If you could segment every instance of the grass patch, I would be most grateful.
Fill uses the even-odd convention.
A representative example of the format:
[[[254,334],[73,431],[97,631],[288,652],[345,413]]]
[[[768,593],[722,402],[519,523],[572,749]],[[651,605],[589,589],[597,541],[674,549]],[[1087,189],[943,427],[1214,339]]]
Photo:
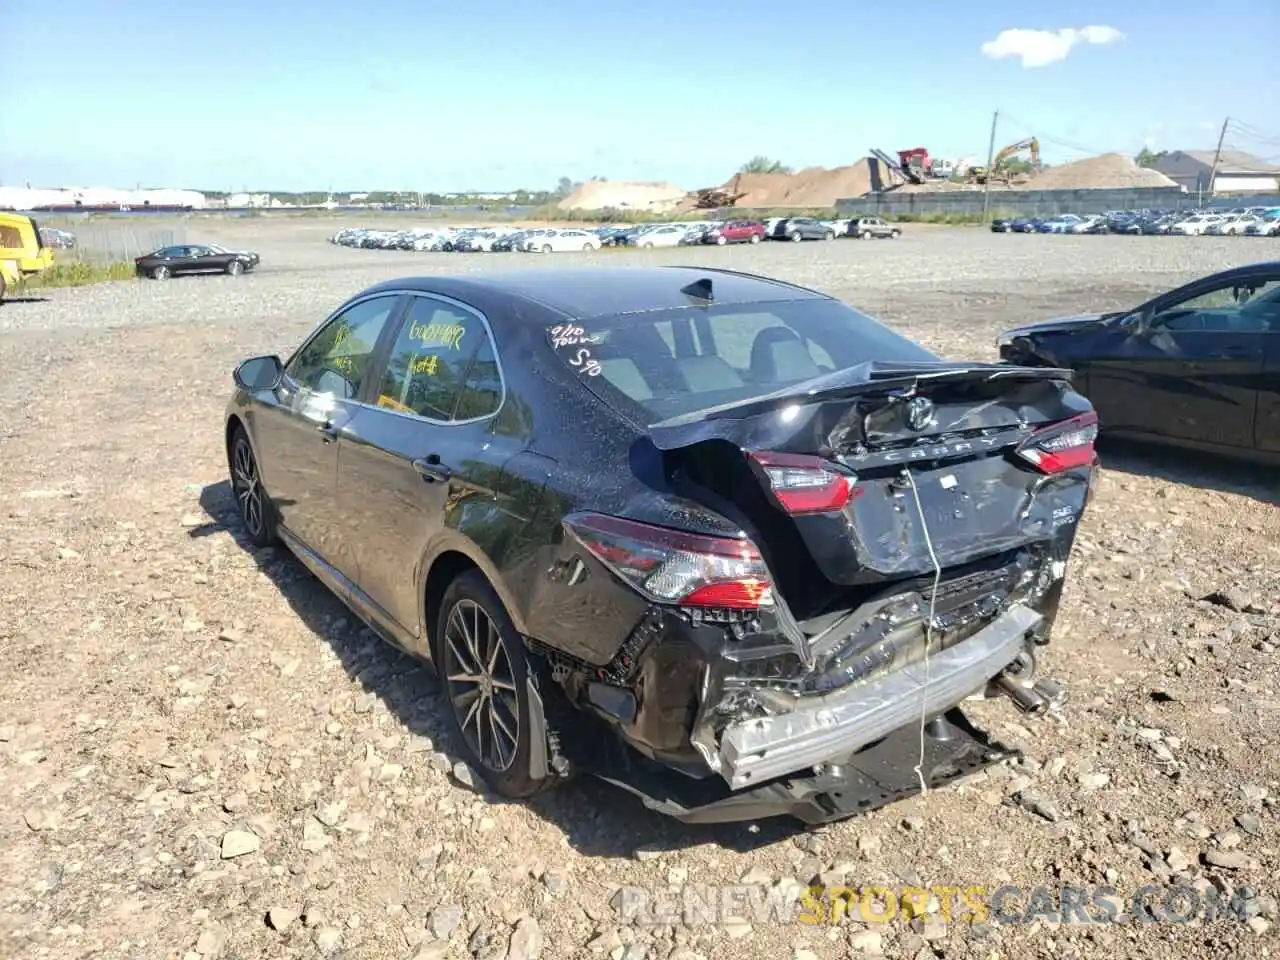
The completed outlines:
[[[133,279],[135,275],[135,265],[131,262],[92,263],[85,261],[69,261],[67,262],[55,262],[51,267],[28,278],[25,283],[26,289],[43,289],[81,286],[105,282]]]

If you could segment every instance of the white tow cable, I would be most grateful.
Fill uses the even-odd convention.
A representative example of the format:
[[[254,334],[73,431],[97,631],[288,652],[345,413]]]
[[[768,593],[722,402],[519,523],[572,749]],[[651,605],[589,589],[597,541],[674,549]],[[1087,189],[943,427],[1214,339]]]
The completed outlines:
[[[921,707],[919,731],[919,758],[914,770],[919,782],[921,795],[928,794],[928,787],[923,771],[925,756],[925,746],[928,693],[930,681],[930,650],[932,645],[937,591],[940,585],[942,571],[933,546],[928,524],[913,475],[910,469],[906,468],[904,473],[912,492],[924,539],[934,570],[933,586],[930,593],[925,642],[924,659],[925,677],[921,700]]]

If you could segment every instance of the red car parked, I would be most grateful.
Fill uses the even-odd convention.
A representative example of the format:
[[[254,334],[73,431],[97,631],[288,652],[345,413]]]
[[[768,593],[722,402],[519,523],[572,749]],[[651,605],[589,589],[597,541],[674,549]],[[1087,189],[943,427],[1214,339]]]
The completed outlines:
[[[764,239],[766,234],[764,225],[758,221],[742,220],[732,220],[708,231],[703,238],[703,243],[711,243],[722,245],[729,243],[757,243]]]

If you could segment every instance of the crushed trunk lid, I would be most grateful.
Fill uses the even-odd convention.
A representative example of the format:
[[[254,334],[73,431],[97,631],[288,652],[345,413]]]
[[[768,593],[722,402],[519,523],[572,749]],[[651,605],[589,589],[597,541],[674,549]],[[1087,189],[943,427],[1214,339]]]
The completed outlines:
[[[868,362],[744,401],[701,410],[652,424],[647,432],[654,445],[688,468],[695,481],[731,503],[744,503],[742,459],[773,508],[772,516],[754,516],[774,563],[788,563],[785,552],[797,536],[823,575],[835,585],[871,584],[917,575],[1050,538],[1061,525],[1074,523],[1084,508],[1090,473],[1096,420],[1087,401],[1070,388],[1071,371],[995,364]],[[725,443],[737,448],[744,458],[721,457]]]

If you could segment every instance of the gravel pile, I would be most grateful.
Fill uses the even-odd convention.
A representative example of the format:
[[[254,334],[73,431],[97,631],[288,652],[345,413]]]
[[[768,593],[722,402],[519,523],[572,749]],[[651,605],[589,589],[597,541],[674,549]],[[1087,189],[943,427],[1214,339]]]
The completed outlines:
[[[288,555],[245,548],[226,488],[221,417],[236,360],[265,350],[285,352],[344,295],[388,275],[486,267],[496,258],[336,250],[322,243],[333,224],[262,222],[211,227],[209,239],[260,249],[266,262],[260,274],[50,292],[48,301],[0,307],[3,490],[0,717],[0,955],[26,960],[274,957],[427,958],[837,958],[885,955],[916,960],[1006,957],[1262,957],[1275,948],[1280,692],[1280,517],[1262,476],[1183,457],[1112,451],[1082,534],[1047,671],[1070,691],[1059,715],[1028,723],[1002,703],[976,705],[975,722],[1028,755],[1024,762],[811,834],[784,826],[681,828],[604,785],[578,782],[527,805],[485,797],[448,736],[437,686],[426,671],[379,643]],[[1000,328],[1042,315],[1121,305],[1186,277],[1257,256],[1252,243],[1105,237],[1028,237],[1015,246],[981,231],[911,230],[896,244],[829,243],[594,255],[586,259],[730,264],[831,290],[948,355],[990,357]],[[1235,894],[1244,919],[1086,926],[948,922],[941,908],[887,923],[647,925],[625,915],[618,887],[740,883],[784,890],[818,877],[828,884],[1114,886],[1128,921],[1134,891],[1176,883]],[[563,260],[524,257],[534,270]]]
[[[1131,157],[1120,153],[1111,153],[1050,167],[1028,182],[1026,189],[1112,189],[1177,186],[1176,182],[1155,170],[1138,166]]]

